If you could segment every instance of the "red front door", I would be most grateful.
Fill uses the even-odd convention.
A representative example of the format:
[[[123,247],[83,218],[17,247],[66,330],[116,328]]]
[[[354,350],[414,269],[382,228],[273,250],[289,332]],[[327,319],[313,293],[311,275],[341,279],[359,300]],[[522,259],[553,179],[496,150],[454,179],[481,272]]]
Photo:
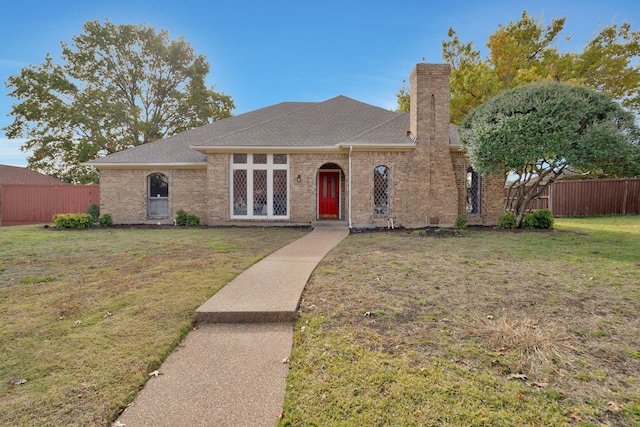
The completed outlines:
[[[339,219],[339,205],[340,175],[340,171],[319,171],[318,194],[319,217],[323,219]]]

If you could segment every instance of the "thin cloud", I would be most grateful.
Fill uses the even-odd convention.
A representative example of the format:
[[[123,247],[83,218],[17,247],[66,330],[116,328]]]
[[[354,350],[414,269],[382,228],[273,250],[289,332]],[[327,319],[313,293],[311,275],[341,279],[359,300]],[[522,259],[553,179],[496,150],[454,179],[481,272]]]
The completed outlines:
[[[23,167],[27,165],[26,157],[30,154],[21,151],[20,148],[24,143],[25,139],[14,139],[0,138],[0,164]]]

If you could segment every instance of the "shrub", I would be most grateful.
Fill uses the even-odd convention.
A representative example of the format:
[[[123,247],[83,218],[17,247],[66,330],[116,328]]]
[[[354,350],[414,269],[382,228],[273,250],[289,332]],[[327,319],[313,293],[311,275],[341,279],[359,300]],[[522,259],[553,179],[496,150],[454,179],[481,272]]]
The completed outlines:
[[[54,214],[53,219],[54,223],[57,228],[90,228],[93,224],[93,218],[90,214],[86,213],[79,213],[75,214]]]
[[[522,224],[522,228],[528,228],[526,229],[535,228],[535,224],[534,213],[532,212],[528,212],[530,213],[525,214]]]
[[[190,214],[181,209],[176,212],[176,226],[196,226],[200,225],[200,219],[197,215]]]
[[[539,210],[531,212],[527,216],[531,216],[531,222],[533,228],[544,229],[549,229],[553,227],[554,222],[554,218],[552,213],[546,209],[542,209],[544,210]],[[525,215],[525,220],[527,219]]]
[[[94,223],[98,223],[98,222],[100,215],[100,208],[98,204],[93,203],[88,207],[87,212],[88,214],[92,216],[93,220]]]
[[[113,220],[110,214],[106,213],[99,217],[98,224],[101,227],[105,227],[112,226],[113,224]]]
[[[512,212],[507,212],[505,213],[499,217],[498,221],[497,228],[504,229],[511,229],[515,227],[517,223],[517,219],[516,215]]]
[[[466,229],[467,225],[467,221],[465,218],[461,217],[457,217],[454,223],[454,229],[458,230],[462,230]]]

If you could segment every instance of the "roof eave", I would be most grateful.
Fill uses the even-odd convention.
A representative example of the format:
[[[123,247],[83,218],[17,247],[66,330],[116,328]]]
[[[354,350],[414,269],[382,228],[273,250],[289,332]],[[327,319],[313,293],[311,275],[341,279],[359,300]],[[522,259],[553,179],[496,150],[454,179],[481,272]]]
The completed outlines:
[[[416,144],[411,142],[412,143],[389,143],[385,144],[365,143],[342,143],[337,145],[345,149],[353,149],[353,151],[393,151],[395,152],[412,151],[416,148]]]
[[[224,153],[299,153],[320,152],[324,153],[333,152],[339,152],[344,151],[338,146],[335,145],[331,146],[312,146],[308,147],[286,146],[191,146],[190,148],[194,150],[205,154]]]
[[[366,143],[340,143],[332,146],[308,146],[304,147],[288,146],[191,146],[193,150],[201,152],[205,154],[214,153],[312,153],[320,153],[343,152],[347,151],[351,148],[356,151],[411,151],[415,149],[416,143],[390,143],[386,144]]]
[[[206,169],[208,163],[204,162],[169,162],[165,163],[157,162],[144,163],[140,162],[132,163],[90,163],[81,163],[82,166],[91,167],[98,169],[156,169],[160,168],[167,169]]]

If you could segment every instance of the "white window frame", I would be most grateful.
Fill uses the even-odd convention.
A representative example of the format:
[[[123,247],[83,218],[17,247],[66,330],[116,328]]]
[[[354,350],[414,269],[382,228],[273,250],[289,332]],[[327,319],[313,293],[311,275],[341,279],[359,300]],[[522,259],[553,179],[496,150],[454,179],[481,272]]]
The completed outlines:
[[[290,200],[291,187],[290,166],[290,155],[283,153],[266,154],[267,160],[267,164],[253,164],[253,153],[247,153],[247,163],[233,163],[234,154],[230,154],[230,185],[229,189],[230,199],[230,218],[237,219],[270,220],[277,219],[288,220],[290,216],[291,205]],[[267,170],[267,215],[253,215],[253,170]],[[286,185],[287,195],[287,206],[286,215],[273,215],[273,170],[286,170],[287,181]],[[234,214],[234,170],[247,170],[247,215],[242,215]],[[279,155],[284,155],[288,158],[286,164],[274,164],[273,159],[274,154]],[[266,153],[255,153],[264,155]],[[237,154],[246,154],[244,153],[234,153]]]

